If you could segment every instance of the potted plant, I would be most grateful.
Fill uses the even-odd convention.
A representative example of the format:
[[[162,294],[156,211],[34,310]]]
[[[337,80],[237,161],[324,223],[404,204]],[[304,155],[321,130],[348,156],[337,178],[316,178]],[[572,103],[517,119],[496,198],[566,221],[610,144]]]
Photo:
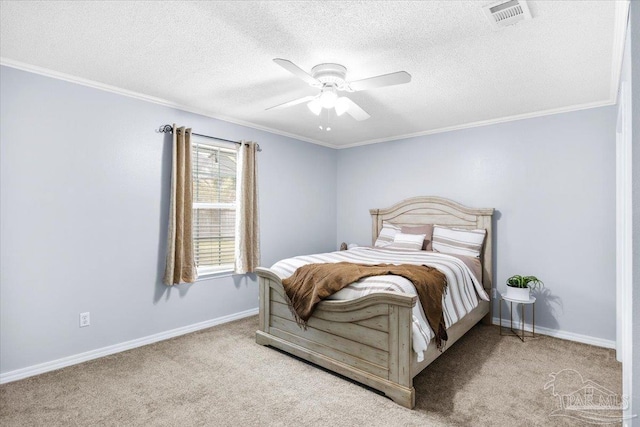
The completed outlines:
[[[539,288],[540,287],[544,287],[544,284],[541,280],[534,276],[528,276],[514,275],[506,280],[507,288],[506,297],[527,302],[530,298],[530,290]]]

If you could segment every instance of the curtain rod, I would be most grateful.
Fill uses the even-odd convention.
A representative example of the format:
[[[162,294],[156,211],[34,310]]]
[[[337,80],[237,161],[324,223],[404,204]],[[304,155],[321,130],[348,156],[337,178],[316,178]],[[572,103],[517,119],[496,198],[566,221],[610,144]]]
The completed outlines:
[[[235,141],[216,137],[192,132],[192,135],[223,141],[240,145],[243,143],[239,141]],[[162,133],[173,133],[173,126],[168,124],[160,126],[157,132]],[[257,146],[257,151],[261,152],[262,150],[258,143]]]

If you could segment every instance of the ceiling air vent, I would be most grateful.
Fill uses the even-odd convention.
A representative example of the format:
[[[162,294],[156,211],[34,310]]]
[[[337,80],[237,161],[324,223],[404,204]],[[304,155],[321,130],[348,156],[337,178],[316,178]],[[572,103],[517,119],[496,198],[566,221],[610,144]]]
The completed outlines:
[[[515,0],[494,2],[483,7],[483,9],[493,28],[496,29],[507,26],[516,24],[518,22],[524,20],[530,20],[532,17],[526,1],[524,0]]]

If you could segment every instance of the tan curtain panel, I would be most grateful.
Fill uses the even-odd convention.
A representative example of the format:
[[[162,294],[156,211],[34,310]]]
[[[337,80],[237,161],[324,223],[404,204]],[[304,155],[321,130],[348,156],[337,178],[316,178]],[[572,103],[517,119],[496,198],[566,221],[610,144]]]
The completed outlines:
[[[258,146],[255,142],[243,142],[240,146],[238,155],[237,190],[236,240],[235,259],[235,272],[241,274],[254,271],[260,264],[258,200],[257,181],[257,168],[256,155]]]
[[[192,213],[193,205],[191,153],[191,129],[178,128],[173,124],[173,142],[171,188],[171,199],[169,219],[166,265],[164,279],[165,285],[173,285],[183,283],[193,283],[197,278],[197,272],[194,255],[193,234],[193,217]]]

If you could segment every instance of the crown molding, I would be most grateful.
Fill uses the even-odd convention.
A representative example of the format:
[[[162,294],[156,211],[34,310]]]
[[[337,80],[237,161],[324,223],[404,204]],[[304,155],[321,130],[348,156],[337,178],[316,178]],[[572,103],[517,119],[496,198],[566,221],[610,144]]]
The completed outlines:
[[[336,145],[294,134],[236,119],[222,115],[212,113],[208,111],[191,107],[160,98],[136,92],[110,85],[37,66],[10,59],[5,57],[0,57],[0,65],[9,67],[49,77],[116,94],[188,112],[219,120],[262,131],[334,149],[338,148]]]
[[[500,118],[474,122],[442,128],[391,137],[365,141],[341,146],[337,149],[345,149],[374,144],[412,138],[417,137],[460,130],[485,126],[520,120],[558,114],[612,105],[616,104],[615,100],[609,100],[570,106],[510,116]]]
[[[610,97],[616,104],[619,91],[621,77],[625,46],[626,33],[628,20],[629,8],[630,4],[629,0],[617,1],[615,5],[614,18],[614,34],[612,52],[611,85],[610,88]]]

